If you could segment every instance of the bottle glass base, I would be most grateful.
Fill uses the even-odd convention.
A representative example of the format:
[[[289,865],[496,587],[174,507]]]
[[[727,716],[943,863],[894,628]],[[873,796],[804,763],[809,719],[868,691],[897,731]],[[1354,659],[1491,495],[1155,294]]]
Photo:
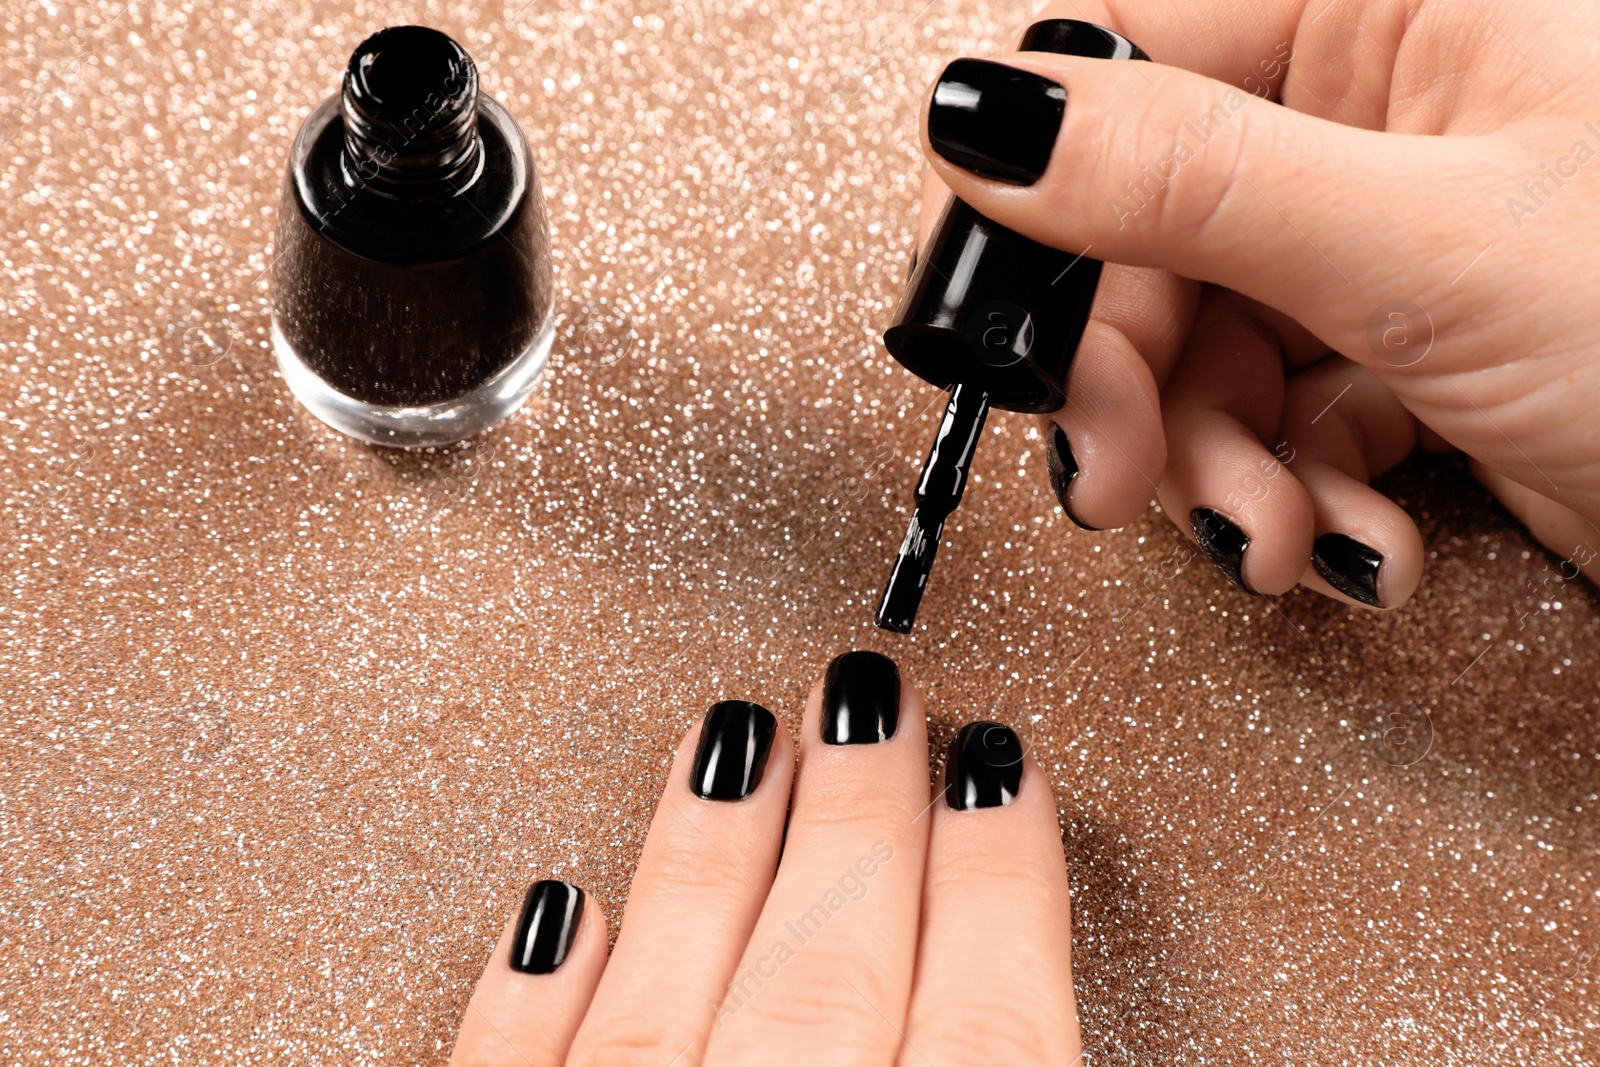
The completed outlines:
[[[352,438],[387,447],[414,448],[449,445],[475,435],[517,411],[529,398],[547,361],[553,343],[554,316],[550,316],[528,347],[511,363],[477,387],[457,397],[429,405],[405,406],[375,404],[355,399],[330,386],[298,357],[273,318],[272,345],[281,373],[294,396],[322,422]]]

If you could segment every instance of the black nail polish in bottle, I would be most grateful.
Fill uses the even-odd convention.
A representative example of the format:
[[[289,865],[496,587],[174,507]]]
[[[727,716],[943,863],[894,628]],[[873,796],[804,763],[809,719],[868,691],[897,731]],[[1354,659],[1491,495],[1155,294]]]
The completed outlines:
[[[480,93],[476,68],[467,53],[447,35],[422,26],[384,28],[362,42],[350,59],[340,93],[324,101],[304,123],[292,147],[278,222],[272,339],[281,372],[296,397],[316,416],[342,433],[377,444],[410,447],[446,444],[473,435],[515,411],[528,398],[547,359],[553,334],[552,287],[547,213],[528,147],[515,121],[496,101]]]
[[[876,615],[877,626],[904,634],[911,630],[946,519],[959,502],[983,421],[990,407],[1023,412],[1052,412],[1066,404],[1065,384],[1092,306],[1102,266],[1099,261],[1044,246],[991,221],[952,195],[920,256],[884,341],[892,356],[918,376],[952,393],[945,417],[918,484],[915,510]],[[1018,49],[1109,59],[1149,59],[1133,42],[1105,28],[1077,20],[1055,19],[1034,23],[1025,33]]]

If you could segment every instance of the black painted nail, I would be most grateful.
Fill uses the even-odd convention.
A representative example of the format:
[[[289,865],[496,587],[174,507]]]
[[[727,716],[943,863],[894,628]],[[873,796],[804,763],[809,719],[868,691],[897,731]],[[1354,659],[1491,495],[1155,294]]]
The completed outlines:
[[[1250,543],[1250,538],[1240,527],[1216,511],[1208,508],[1196,508],[1190,513],[1191,527],[1197,541],[1220,572],[1238,587],[1251,594],[1256,595],[1243,580],[1242,573],[1243,554]]]
[[[897,729],[900,705],[900,678],[896,663],[883,655],[869,651],[854,651],[835,657],[826,670],[822,700],[821,731],[823,741],[832,745],[868,744],[889,740]]]
[[[1098,529],[1080,521],[1069,504],[1069,490],[1074,479],[1079,475],[1080,471],[1066,434],[1059,425],[1053,425],[1050,446],[1047,450],[1047,468],[1051,485],[1065,515],[1083,530],[1093,531]]]
[[[1009,726],[987,721],[979,721],[963,726],[951,743],[946,763],[945,799],[950,808],[962,811],[1008,805],[1015,799],[1020,790],[1023,768],[1024,751],[1018,735]]]
[[[957,59],[945,68],[934,88],[928,116],[928,133],[931,146],[945,159],[982,177],[1024,186],[1033,184],[1045,173],[1064,116],[1066,89],[1059,83],[1029,71],[985,60]]]
[[[580,888],[560,880],[541,880],[530,886],[524,899],[512,942],[510,961],[512,969],[525,974],[548,974],[560,966],[567,957],[580,925],[586,895]]]
[[[765,708],[752,702],[734,700],[715,703],[706,713],[695,756],[690,785],[697,796],[712,800],[742,800],[759,786],[776,728],[776,717]]]
[[[1330,533],[1317,537],[1314,543],[1313,564],[1318,573],[1341,593],[1370,606],[1382,607],[1377,588],[1383,556],[1368,546],[1344,534]]]

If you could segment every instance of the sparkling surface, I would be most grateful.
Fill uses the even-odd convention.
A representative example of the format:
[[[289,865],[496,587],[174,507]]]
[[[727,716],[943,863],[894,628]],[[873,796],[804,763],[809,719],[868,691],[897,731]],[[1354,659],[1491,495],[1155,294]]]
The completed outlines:
[[[1074,884],[1078,994],[1093,1063],[1579,1064],[1600,1059],[1595,805],[1600,758],[1596,592],[1570,581],[1452,463],[1416,463],[1389,480],[1428,538],[1428,575],[1413,605],[1381,618],[1295,594],[1274,605],[1228,590],[1158,514],[1120,533],[1081,533],[1053,506],[1032,421],[997,413],[911,639],[879,633],[869,621],[942,399],[892,364],[877,341],[906,272],[919,182],[916,107],[943,60],[1004,41],[1020,15],[1002,3],[751,4],[579,2],[491,5],[103,2],[69,5],[8,0],[0,8],[0,400],[6,576],[0,614],[0,1052],[8,1063],[441,1062],[486,951],[529,880],[550,875],[586,885],[615,920],[674,743],[713,699],[749,697],[792,712],[831,654],[853,645],[891,651],[928,695],[939,742],[980,714],[1016,724],[1055,780]],[[555,225],[561,328],[547,381],[524,414],[465,447],[431,455],[392,455],[337,438],[292,403],[267,352],[269,240],[288,140],[367,32],[407,20],[439,26],[462,42],[533,141]]]

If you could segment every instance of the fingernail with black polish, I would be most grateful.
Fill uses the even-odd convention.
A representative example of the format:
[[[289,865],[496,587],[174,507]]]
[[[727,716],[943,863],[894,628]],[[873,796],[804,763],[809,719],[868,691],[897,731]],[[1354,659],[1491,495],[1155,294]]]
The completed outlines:
[[[854,651],[835,657],[826,670],[822,699],[821,732],[823,741],[831,745],[868,744],[886,741],[895,734],[899,718],[901,685],[897,665],[887,657],[872,651]]]
[[[1047,468],[1051,485],[1066,516],[1082,529],[1092,531],[1098,529],[1082,522],[1075,514],[1069,503],[1069,492],[1072,482],[1079,475],[1080,470],[1065,433],[1059,425],[1053,425],[1050,446],[1047,450]]]
[[[1243,580],[1242,573],[1243,554],[1250,543],[1250,538],[1240,527],[1216,511],[1208,508],[1196,508],[1190,513],[1191,527],[1197,542],[1213,563],[1232,583],[1247,592],[1256,595]]]
[[[1023,771],[1024,751],[1018,735],[1011,728],[999,723],[979,721],[965,725],[951,742],[946,763],[945,798],[949,808],[962,811],[1009,805],[1019,793]]]
[[[928,115],[928,133],[931,146],[946,160],[979,176],[1018,185],[1033,185],[1045,172],[1064,117],[1067,90],[1059,83],[1029,71],[985,60],[959,59],[946,66],[934,89]]]
[[[1313,564],[1318,573],[1341,593],[1370,606],[1382,607],[1377,588],[1383,556],[1368,546],[1344,534],[1330,533],[1317,537],[1314,543]]]
[[[560,966],[567,957],[580,925],[585,897],[580,888],[560,880],[541,880],[533,884],[527,891],[517,923],[511,948],[510,963],[512,969],[525,974],[548,974]]]
[[[706,714],[695,755],[690,784],[694,792],[703,799],[732,801],[746,798],[759,786],[776,728],[776,717],[765,708],[752,702],[734,700],[713,704]]]

